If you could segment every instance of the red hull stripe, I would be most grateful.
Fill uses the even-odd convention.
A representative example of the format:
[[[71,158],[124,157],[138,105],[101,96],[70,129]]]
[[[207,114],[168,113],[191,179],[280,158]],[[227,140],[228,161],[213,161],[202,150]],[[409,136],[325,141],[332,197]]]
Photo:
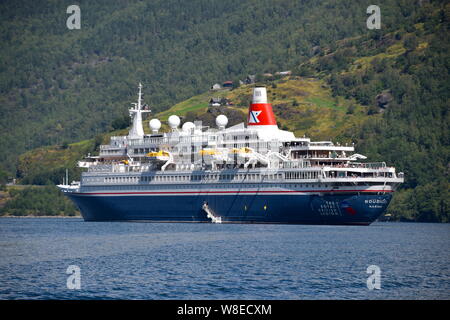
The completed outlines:
[[[296,193],[331,192],[337,193],[338,192],[372,192],[370,193],[377,192],[395,192],[392,190],[310,190],[306,191],[203,191],[199,192],[191,191],[181,192],[174,191],[176,192],[121,192],[89,193],[77,193],[75,194],[86,195],[136,195],[143,194],[141,195],[150,194],[198,194],[196,195],[205,194],[255,194],[278,193]]]

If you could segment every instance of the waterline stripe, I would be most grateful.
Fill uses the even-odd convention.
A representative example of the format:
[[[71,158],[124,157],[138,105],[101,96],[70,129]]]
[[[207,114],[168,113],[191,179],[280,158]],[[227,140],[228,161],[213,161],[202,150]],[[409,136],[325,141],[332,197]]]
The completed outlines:
[[[370,193],[381,192],[385,193],[390,192],[395,192],[392,190],[312,190],[296,191],[293,190],[289,191],[196,191],[189,191],[183,192],[171,191],[163,192],[159,191],[153,192],[110,192],[78,193],[72,193],[79,195],[204,195],[202,194],[209,195],[232,194],[238,195],[241,194],[256,194],[254,195],[263,194],[291,194],[295,193],[299,194],[306,193],[327,193],[350,192],[361,192]]]

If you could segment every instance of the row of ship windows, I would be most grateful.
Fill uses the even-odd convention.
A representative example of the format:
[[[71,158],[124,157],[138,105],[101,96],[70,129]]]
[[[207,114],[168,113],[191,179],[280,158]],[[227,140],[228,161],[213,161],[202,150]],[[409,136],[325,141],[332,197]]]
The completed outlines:
[[[235,175],[227,174],[221,175],[217,174],[205,175],[177,175],[155,176],[121,176],[117,177],[95,178],[86,178],[86,182],[96,182],[115,183],[126,182],[130,183],[145,182],[157,181],[158,182],[179,182],[202,181],[219,181],[242,180],[247,181],[272,180],[279,180],[283,179],[283,174],[279,173],[273,174],[253,174],[239,174]]]
[[[123,149],[106,149],[101,151],[104,153],[113,154],[124,154],[125,152],[125,150]]]
[[[152,151],[156,151],[156,148],[134,148],[133,151],[134,154],[144,153],[148,153]]]
[[[319,172],[317,171],[308,171],[304,172],[286,172],[285,176],[286,178],[287,179],[314,179],[318,178],[319,174]]]
[[[264,150],[268,148],[270,144],[266,143],[258,143],[260,144],[252,143],[237,143],[231,142],[229,143],[225,143],[224,142],[223,147],[229,146],[228,147],[240,148],[245,147],[251,147],[259,150],[260,149]],[[201,150],[203,146],[198,146],[192,145],[190,146],[174,147],[170,150],[173,152],[185,152],[183,153],[192,152],[197,152]],[[157,151],[157,149],[155,148],[135,148],[129,151],[134,154],[141,154],[148,153],[152,151]],[[116,151],[112,150],[106,150],[110,153],[114,153]],[[117,152],[119,152],[123,153],[123,150],[117,150]]]
[[[226,185],[209,185],[207,189],[231,189],[254,188],[290,188],[288,189],[296,188],[294,189],[303,188],[328,188],[332,185],[323,184],[325,185],[315,184],[276,184],[272,185],[250,184],[228,184]],[[135,185],[129,186],[125,186],[107,186],[83,187],[83,191],[111,190],[149,190],[149,186],[141,186]],[[159,185],[154,187],[158,189],[192,189],[192,185]]]
[[[102,177],[85,178],[83,182],[90,183],[125,183],[156,182],[210,182],[233,181],[240,181],[245,182],[250,181],[272,181],[283,180],[283,173],[267,174],[249,174],[239,174],[233,175],[229,174],[221,175],[217,174],[205,175],[175,175],[153,176],[134,176]],[[285,172],[285,180],[302,179],[318,179],[320,172],[316,171],[307,171],[305,172]]]

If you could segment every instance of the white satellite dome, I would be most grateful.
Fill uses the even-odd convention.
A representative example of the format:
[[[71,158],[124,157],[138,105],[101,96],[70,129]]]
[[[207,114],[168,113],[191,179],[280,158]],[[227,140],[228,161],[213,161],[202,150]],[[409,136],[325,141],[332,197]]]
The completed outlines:
[[[171,128],[171,129],[175,129],[180,125],[181,121],[179,117],[175,115],[171,115],[168,119],[168,123]]]
[[[182,130],[186,132],[190,131],[190,130],[195,128],[195,124],[191,122],[187,122],[183,124],[182,129]]]
[[[220,115],[216,117],[216,125],[220,128],[225,128],[225,127],[228,123],[228,118],[224,115]]]
[[[161,128],[161,124],[160,120],[156,119],[151,119],[149,123],[149,126],[153,133],[157,133],[160,128]]]

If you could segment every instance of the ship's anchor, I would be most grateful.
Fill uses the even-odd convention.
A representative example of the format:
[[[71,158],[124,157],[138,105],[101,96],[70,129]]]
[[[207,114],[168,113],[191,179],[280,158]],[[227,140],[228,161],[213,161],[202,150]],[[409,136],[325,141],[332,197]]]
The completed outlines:
[[[203,204],[202,208],[207,214],[207,218],[208,216],[209,220],[210,218],[212,223],[219,223],[219,225],[222,221],[221,217],[216,215],[212,209],[210,208],[209,207],[207,202],[205,201]]]

